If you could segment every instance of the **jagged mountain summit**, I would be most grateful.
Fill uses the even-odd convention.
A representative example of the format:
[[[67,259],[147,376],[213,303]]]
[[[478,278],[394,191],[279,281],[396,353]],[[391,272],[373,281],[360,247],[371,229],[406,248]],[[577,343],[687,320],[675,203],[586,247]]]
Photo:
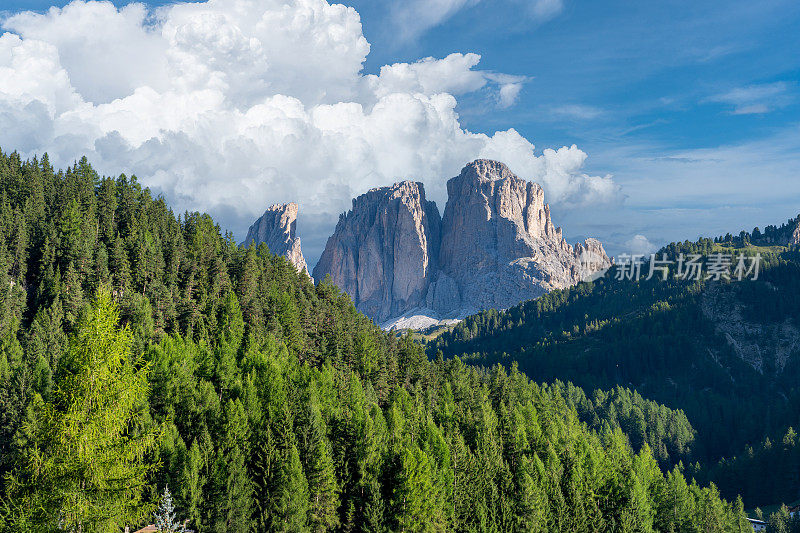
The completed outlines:
[[[244,243],[246,246],[253,242],[257,244],[265,243],[273,254],[284,256],[300,271],[309,273],[306,262],[302,253],[300,239],[296,234],[296,222],[299,210],[298,205],[293,203],[276,204],[269,207],[264,214],[251,225]]]
[[[544,202],[544,191],[538,184],[525,181],[512,173],[504,163],[487,160],[478,160],[466,166],[459,176],[447,181],[448,199],[443,217],[440,256],[440,275],[435,284],[433,301],[438,312],[448,315],[468,313],[490,308],[502,309],[515,305],[521,301],[537,297],[553,289],[574,285],[592,271],[610,266],[610,261],[598,240],[590,239],[573,247],[563,239],[561,228],[556,228],[551,221],[549,206]],[[445,298],[436,298],[443,284],[451,293]],[[458,289],[458,295],[449,290],[454,284]]]
[[[314,271],[316,280],[330,275],[333,282],[352,296],[356,307],[386,328],[421,328],[442,322],[453,321],[487,308],[503,309],[558,288],[568,287],[610,266],[610,261],[599,241],[591,238],[572,246],[563,239],[561,229],[553,226],[541,186],[516,177],[502,162],[478,160],[466,166],[459,175],[447,181],[448,198],[443,218],[434,203],[426,200],[422,184],[407,181],[369,191],[354,200],[352,209],[341,217]]]
[[[314,270],[315,279],[321,280],[329,274],[333,282],[351,296],[358,309],[377,321],[382,322],[425,305],[428,288],[437,273],[441,219],[435,203],[426,200],[423,185],[408,180],[391,186],[373,189],[353,200],[353,208],[347,213],[341,215],[334,234],[329,238],[324,251]]]

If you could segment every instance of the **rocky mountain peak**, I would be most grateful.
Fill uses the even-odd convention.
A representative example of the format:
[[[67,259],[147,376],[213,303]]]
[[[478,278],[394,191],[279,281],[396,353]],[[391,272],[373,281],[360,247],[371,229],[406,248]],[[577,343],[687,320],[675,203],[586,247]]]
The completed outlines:
[[[465,178],[469,180],[490,181],[511,178],[519,179],[512,173],[506,164],[498,161],[487,159],[478,159],[469,163],[463,168],[459,177]]]
[[[561,230],[552,224],[549,206],[544,203],[544,191],[539,184],[525,181],[511,172],[505,164],[489,160],[478,160],[466,165],[459,175],[447,182],[448,200],[444,213],[445,225],[450,230],[466,227],[481,235],[466,235],[460,231],[447,231],[442,235],[447,247],[460,244],[447,242],[452,238],[463,242],[478,237],[481,243],[496,237],[512,245],[512,249],[507,250],[512,256],[527,252],[527,246],[518,249],[514,244],[517,239],[525,241],[545,237],[561,238]]]
[[[246,246],[253,242],[257,244],[265,243],[273,254],[285,256],[298,270],[308,273],[308,269],[302,252],[300,239],[296,234],[296,222],[299,210],[298,204],[292,203],[277,204],[270,206],[260,218],[250,227],[244,244]]]
[[[479,160],[467,165],[458,175],[447,182],[448,200],[444,211],[442,237],[439,259],[441,274],[436,283],[458,288],[458,297],[453,296],[449,302],[440,302],[437,307],[446,314],[472,312],[488,308],[507,308],[523,300],[537,297],[553,289],[567,287],[578,282],[593,268],[606,268],[611,264],[599,242],[592,239],[574,247],[564,241],[561,230],[553,225],[549,207],[544,200],[544,192],[541,186],[518,177],[501,162]],[[581,258],[591,251],[594,260],[582,265]],[[434,294],[439,293],[439,286],[434,286]]]
[[[455,320],[486,308],[504,309],[552,290],[573,285],[612,264],[598,240],[590,239],[572,246],[563,239],[561,229],[554,226],[542,187],[517,176],[502,162],[480,159],[467,165],[447,183],[448,198],[442,219],[435,204],[427,200],[421,183],[406,181],[370,190],[353,200],[352,209],[342,215],[314,271],[314,278],[320,280],[329,275],[334,283],[350,295],[358,309],[386,327],[423,327],[445,320]]]
[[[412,181],[404,181],[391,186],[373,189],[353,200],[352,209],[341,216],[334,233],[329,239],[314,272],[315,278],[320,280],[329,275],[335,284],[350,294],[359,310],[379,321],[401,314],[407,309],[419,306],[424,300],[431,275],[436,269],[441,221],[436,204],[426,200],[423,185]]]

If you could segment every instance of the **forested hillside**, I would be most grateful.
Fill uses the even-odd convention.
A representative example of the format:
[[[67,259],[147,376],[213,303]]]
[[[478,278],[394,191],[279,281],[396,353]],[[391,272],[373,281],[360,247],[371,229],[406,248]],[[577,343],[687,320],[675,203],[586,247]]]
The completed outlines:
[[[419,345],[384,333],[353,308],[349,298],[326,281],[317,285],[265,248],[241,248],[206,215],[191,213],[176,217],[161,198],[154,198],[132,178],[100,178],[85,159],[63,172],[53,170],[46,159],[22,162],[16,154],[0,154],[0,446],[0,527],[7,531],[115,531],[149,522],[160,494],[169,486],[179,517],[197,531],[685,531],[741,531],[745,526],[741,501],[725,503],[714,488],[688,483],[677,468],[663,475],[647,443],[654,444],[659,460],[684,454],[693,432],[683,415],[648,402],[645,418],[624,407],[633,394],[621,389],[588,398],[570,385],[538,386],[516,370],[471,368],[457,358],[429,362]],[[629,432],[636,451],[620,428]]]
[[[546,295],[503,312],[489,311],[470,317],[429,343],[430,354],[440,350],[448,357],[461,354],[466,361],[486,365],[515,362],[528,376],[537,381],[569,380],[587,390],[628,387],[648,398],[684,412],[697,432],[690,454],[672,458],[697,463],[690,471],[706,481],[714,480],[729,498],[741,493],[750,505],[764,505],[800,497],[800,477],[796,452],[765,452],[762,457],[784,457],[777,463],[744,458],[760,448],[766,436],[780,441],[790,426],[798,427],[800,420],[800,285],[800,254],[794,246],[749,247],[750,234],[743,231],[743,237],[710,239],[672,244],[656,254],[675,260],[679,255],[700,254],[708,261],[717,252],[751,257],[760,252],[762,258],[758,279],[684,280],[670,274],[665,281],[660,271],[647,281],[648,263],[643,264],[641,280],[618,279],[616,266],[602,279]],[[770,479],[770,490],[763,490],[764,475]],[[786,233],[786,227],[770,230],[769,234]],[[749,473],[733,473],[746,463]],[[756,475],[756,464],[765,467]],[[787,446],[794,450],[794,438]]]

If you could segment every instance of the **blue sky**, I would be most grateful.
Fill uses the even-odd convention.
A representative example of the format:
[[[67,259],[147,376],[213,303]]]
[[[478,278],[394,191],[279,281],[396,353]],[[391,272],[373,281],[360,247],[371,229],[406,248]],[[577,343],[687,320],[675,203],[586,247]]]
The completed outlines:
[[[465,126],[480,131],[513,127],[542,147],[576,144],[588,153],[587,171],[614,174],[629,197],[620,217],[607,217],[608,224],[624,235],[629,222],[659,245],[669,240],[724,233],[724,229],[779,223],[800,212],[800,192],[796,186],[786,187],[788,181],[800,182],[800,151],[800,3],[791,1],[694,1],[631,2],[627,1],[564,1],[562,10],[543,22],[525,16],[520,2],[483,2],[466,6],[415,39],[405,40],[394,37],[391,15],[393,2],[353,1],[365,22],[365,34],[370,42],[386,41],[369,56],[366,68],[423,55],[441,56],[458,49],[482,54],[481,67],[529,77],[515,106],[503,111],[465,103],[460,110]],[[653,189],[660,191],[664,181],[692,190],[660,197],[645,193],[655,178],[662,182]],[[739,175],[730,177],[731,165],[713,165],[715,151],[728,156],[739,151]],[[681,178],[682,166],[697,166],[688,152],[713,161],[691,170],[693,179]],[[582,218],[580,213],[566,213],[569,219]],[[764,189],[782,193],[764,196]],[[774,169],[780,160],[786,168]]]
[[[383,65],[470,52],[481,54],[480,70],[524,78],[515,104],[506,108],[491,104],[490,86],[458,96],[457,110],[463,129],[490,134],[513,128],[540,148],[576,145],[589,155],[582,172],[592,175],[613,175],[626,200],[619,204],[580,208],[554,206],[554,216],[570,238],[599,234],[615,254],[638,242],[632,237],[643,234],[652,247],[672,240],[710,235],[781,222],[800,213],[800,5],[795,1],[604,2],[565,0],[440,0],[393,2],[378,0],[345,1],[358,11],[370,49],[364,72],[377,74]],[[3,9],[9,14],[27,10],[41,11],[67,2],[4,0]],[[165,2],[149,2],[151,8]]]
[[[367,39],[377,44],[367,60],[367,69],[395,61],[408,61],[425,54],[440,57],[454,51],[470,51],[482,54],[481,68],[531,77],[521,94],[518,106],[503,113],[465,110],[464,119],[477,130],[510,124],[546,144],[625,142],[632,139],[658,142],[674,149],[709,147],[763,136],[798,119],[797,81],[800,74],[800,5],[796,2],[664,2],[565,2],[563,10],[542,23],[521,16],[518,2],[484,2],[462,9],[413,40],[405,42],[392,38],[391,2],[352,2],[362,15]],[[737,114],[730,92],[749,88],[754,103],[773,101],[766,113]],[[761,99],[757,88],[779,84],[779,96],[766,91]]]

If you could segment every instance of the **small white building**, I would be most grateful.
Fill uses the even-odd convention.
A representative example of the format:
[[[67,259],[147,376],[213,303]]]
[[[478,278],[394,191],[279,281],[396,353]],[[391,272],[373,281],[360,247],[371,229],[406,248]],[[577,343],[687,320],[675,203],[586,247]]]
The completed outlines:
[[[757,532],[766,531],[766,522],[756,519],[748,518],[748,520],[753,530]]]

